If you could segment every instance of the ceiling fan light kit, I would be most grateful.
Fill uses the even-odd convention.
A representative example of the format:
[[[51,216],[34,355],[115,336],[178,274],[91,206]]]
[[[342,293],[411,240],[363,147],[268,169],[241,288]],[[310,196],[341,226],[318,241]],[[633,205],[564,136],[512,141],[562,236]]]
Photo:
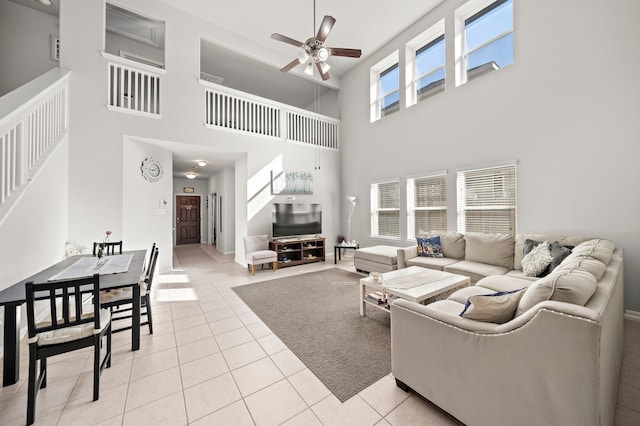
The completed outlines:
[[[287,72],[300,64],[305,64],[304,73],[311,76],[314,74],[313,68],[314,62],[323,80],[328,80],[330,77],[329,73],[330,65],[326,63],[330,56],[340,56],[358,58],[362,55],[360,49],[337,48],[325,47],[325,41],[336,21],[333,16],[325,15],[315,37],[308,38],[304,43],[283,35],[276,33],[271,34],[272,39],[296,46],[300,49],[297,58],[282,68],[281,72]]]

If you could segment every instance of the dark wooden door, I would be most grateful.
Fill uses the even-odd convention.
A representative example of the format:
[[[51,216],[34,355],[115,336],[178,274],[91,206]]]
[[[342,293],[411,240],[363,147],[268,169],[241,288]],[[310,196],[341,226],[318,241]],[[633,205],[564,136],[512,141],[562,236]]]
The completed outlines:
[[[176,209],[176,245],[185,244],[200,243],[200,196],[177,196]]]

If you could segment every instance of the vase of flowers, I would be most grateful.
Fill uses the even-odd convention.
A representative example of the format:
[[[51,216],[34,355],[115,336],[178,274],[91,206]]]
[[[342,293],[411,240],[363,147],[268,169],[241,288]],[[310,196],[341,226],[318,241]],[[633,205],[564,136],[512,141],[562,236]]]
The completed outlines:
[[[99,260],[103,257],[104,253],[104,251],[106,248],[106,244],[109,240],[109,237],[112,233],[112,231],[108,230],[107,229],[105,233],[106,235],[104,239],[102,244],[101,242],[98,247],[97,256]]]

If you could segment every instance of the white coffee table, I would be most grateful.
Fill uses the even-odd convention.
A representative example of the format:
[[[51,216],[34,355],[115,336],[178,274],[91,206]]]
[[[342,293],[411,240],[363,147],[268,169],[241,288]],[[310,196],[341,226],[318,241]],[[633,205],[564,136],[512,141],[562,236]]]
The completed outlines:
[[[360,316],[366,316],[366,308],[368,304],[375,307],[388,311],[388,305],[376,303],[367,299],[366,295],[372,291],[381,291],[386,294],[418,303],[430,298],[459,287],[465,287],[470,285],[470,278],[463,276],[441,271],[424,268],[416,266],[406,268],[381,274],[383,280],[375,282],[371,277],[360,278]]]

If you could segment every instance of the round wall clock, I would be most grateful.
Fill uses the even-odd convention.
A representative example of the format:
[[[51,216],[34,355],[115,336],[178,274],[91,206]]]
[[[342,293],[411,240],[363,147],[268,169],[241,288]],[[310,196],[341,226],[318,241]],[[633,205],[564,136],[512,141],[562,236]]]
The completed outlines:
[[[163,174],[163,168],[159,161],[158,161],[150,157],[145,159],[142,163],[141,168],[142,175],[147,181],[152,182],[157,182],[162,178]]]

